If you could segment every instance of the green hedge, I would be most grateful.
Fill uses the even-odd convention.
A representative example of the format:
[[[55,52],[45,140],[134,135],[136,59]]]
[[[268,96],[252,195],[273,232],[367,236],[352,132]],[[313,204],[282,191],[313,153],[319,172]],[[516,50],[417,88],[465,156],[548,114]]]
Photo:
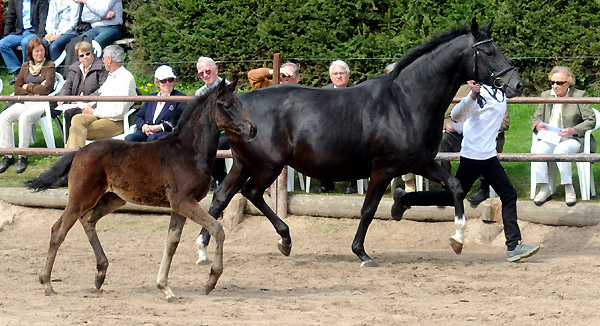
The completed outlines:
[[[132,0],[124,2],[128,5],[129,31],[137,40],[131,60],[139,62],[171,62],[181,76],[195,78],[195,62],[200,55],[209,56],[218,61],[220,70],[229,78],[236,74],[246,84],[246,72],[254,67],[270,66],[273,53],[280,52],[282,57],[291,59],[299,64],[303,75],[302,85],[322,86],[329,82],[326,71],[331,60],[340,58],[348,62],[352,70],[352,80],[358,82],[382,72],[385,65],[398,59],[408,50],[426,40],[434,34],[468,23],[475,16],[482,25],[493,19],[494,38],[507,56],[514,58],[515,65],[527,84],[527,93],[536,94],[545,88],[546,75],[553,65],[560,64],[571,66],[578,77],[578,87],[591,90],[593,95],[598,95],[600,64],[599,58],[578,59],[564,58],[571,56],[596,56],[600,54],[600,34],[597,27],[600,23],[600,1],[527,1],[453,0],[442,2],[435,0],[408,1],[342,0],[267,1],[247,0],[202,1],[198,0],[159,0],[154,1]],[[153,69],[152,65],[140,65],[149,71]]]

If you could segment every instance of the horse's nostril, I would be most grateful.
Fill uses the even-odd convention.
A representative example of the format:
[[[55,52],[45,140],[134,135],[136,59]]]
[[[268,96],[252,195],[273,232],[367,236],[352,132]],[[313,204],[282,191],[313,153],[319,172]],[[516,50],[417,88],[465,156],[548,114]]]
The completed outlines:
[[[257,133],[257,129],[255,125],[253,124],[251,124],[250,127],[250,135],[253,137],[255,137]]]

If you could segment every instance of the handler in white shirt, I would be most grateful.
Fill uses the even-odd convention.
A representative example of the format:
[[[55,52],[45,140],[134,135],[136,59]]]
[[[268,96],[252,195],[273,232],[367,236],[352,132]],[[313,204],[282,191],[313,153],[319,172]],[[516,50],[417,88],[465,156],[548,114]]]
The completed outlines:
[[[464,122],[463,129],[463,137],[460,155],[460,162],[456,175],[466,195],[480,175],[484,176],[502,201],[502,214],[507,250],[507,260],[513,262],[534,255],[540,249],[539,245],[529,245],[521,243],[521,235],[517,220],[517,211],[516,206],[517,194],[500,162],[497,157],[496,146],[496,138],[507,108],[506,98],[503,92],[485,85],[480,85],[472,81],[468,81],[472,91],[458,103],[452,110],[451,115],[452,119],[458,122]],[[399,187],[394,196],[395,205],[401,216],[406,208],[412,206],[453,206],[454,202],[450,191],[445,188],[439,191],[432,191],[407,193]]]
[[[99,102],[94,106],[89,104],[82,109],[82,114],[73,117],[66,148],[76,149],[84,146],[87,139],[93,140],[109,138],[117,135],[123,133],[123,116],[133,104],[133,102]],[[100,96],[136,96],[136,85],[133,75],[123,67],[124,53],[123,48],[117,45],[110,45],[104,50],[103,61],[105,67],[109,74],[105,82],[98,90]]]

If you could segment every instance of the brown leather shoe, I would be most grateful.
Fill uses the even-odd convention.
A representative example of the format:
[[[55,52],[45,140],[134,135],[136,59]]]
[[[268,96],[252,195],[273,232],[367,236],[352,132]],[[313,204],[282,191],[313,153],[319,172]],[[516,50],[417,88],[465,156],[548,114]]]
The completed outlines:
[[[5,172],[10,165],[14,164],[15,160],[14,157],[10,156],[11,157],[6,156],[5,155],[3,159],[0,163],[0,173],[1,173]]]
[[[17,173],[21,173],[24,172],[27,167],[27,157],[20,157],[17,159],[16,166],[16,171]]]

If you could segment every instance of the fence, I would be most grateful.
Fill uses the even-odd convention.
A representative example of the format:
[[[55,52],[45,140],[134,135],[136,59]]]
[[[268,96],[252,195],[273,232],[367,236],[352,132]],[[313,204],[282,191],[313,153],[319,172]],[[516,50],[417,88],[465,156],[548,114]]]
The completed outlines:
[[[0,96],[0,101],[50,101],[55,102],[60,101],[69,102],[86,101],[129,102],[150,102],[161,101],[159,97],[153,96],[41,96]],[[509,162],[527,162],[540,161],[563,162],[600,162],[600,153],[584,154],[542,154],[520,153],[499,153],[499,160]],[[287,216],[287,169],[284,168],[280,176],[271,189],[274,209],[279,216],[283,218]],[[507,99],[507,103],[521,103],[525,104],[546,103],[563,103],[596,104],[600,103],[600,97],[565,98],[547,97],[516,97]],[[0,148],[0,155],[28,155],[61,156],[73,150],[69,149],[27,148]],[[454,161],[459,161],[459,153],[438,153],[435,160]],[[194,96],[171,96],[168,100],[186,102],[194,99]],[[231,150],[219,150],[216,158],[232,158]],[[276,79],[280,74],[275,70],[273,75]],[[461,98],[453,98],[453,103],[459,102]],[[280,64],[274,64],[277,70]]]

